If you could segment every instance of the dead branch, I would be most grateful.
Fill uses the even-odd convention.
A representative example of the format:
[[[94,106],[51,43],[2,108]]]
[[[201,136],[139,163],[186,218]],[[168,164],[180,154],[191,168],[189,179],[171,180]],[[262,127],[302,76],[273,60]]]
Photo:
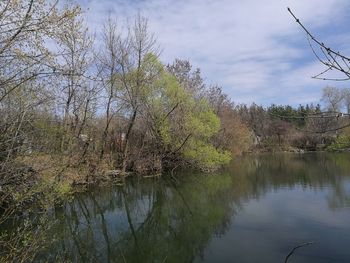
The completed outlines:
[[[306,33],[310,48],[317,59],[320,63],[326,66],[326,69],[317,75],[313,76],[313,78],[322,80],[345,81],[350,80],[350,70],[349,66],[350,62],[350,58],[333,49],[325,44],[321,41],[316,38],[296,16],[289,7],[287,9],[288,11],[302,29]],[[347,77],[343,78],[334,78],[320,77],[332,70],[336,70],[342,73]],[[321,55],[316,52],[315,45],[320,49]]]
[[[314,243],[315,242],[307,242],[302,244],[301,244],[293,248],[290,252],[286,257],[284,263],[287,263],[292,254],[298,249],[302,247],[310,245]]]

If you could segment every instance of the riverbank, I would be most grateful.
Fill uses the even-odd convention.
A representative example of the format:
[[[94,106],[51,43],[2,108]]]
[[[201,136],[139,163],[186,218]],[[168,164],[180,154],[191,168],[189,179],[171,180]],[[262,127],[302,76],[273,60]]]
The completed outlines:
[[[86,162],[82,162],[76,157],[72,156],[70,157],[57,155],[39,154],[33,154],[16,158],[12,164],[13,168],[12,171],[13,175],[9,178],[8,182],[3,184],[0,189],[0,195],[5,196],[7,200],[14,200],[19,199],[14,197],[20,195],[17,193],[24,193],[35,192],[43,188],[50,189],[50,193],[54,193],[60,199],[65,196],[79,192],[86,191],[90,187],[107,184],[123,184],[126,177],[130,176],[153,177],[161,176],[161,172],[157,169],[153,170],[148,170],[144,174],[130,171],[122,173],[122,171],[114,168],[106,159],[99,162],[92,160]],[[243,153],[243,155],[253,155],[263,153],[297,153],[316,152],[290,147],[258,147],[253,150]],[[5,198],[0,198],[3,202]]]
[[[24,215],[26,226],[22,225],[10,224],[2,228],[17,234],[18,247],[10,253],[22,253],[6,261],[1,261],[4,249],[0,248],[0,262],[20,262],[20,257],[29,251],[28,261],[69,262],[85,262],[91,260],[98,262],[106,262],[125,258],[125,262],[162,262],[167,258],[166,262],[215,262],[233,258],[239,258],[247,262],[265,262],[282,261],[293,247],[304,242],[315,241],[314,245],[294,255],[296,261],[327,262],[331,259],[336,262],[347,262],[348,254],[346,246],[348,240],[349,226],[346,222],[349,216],[348,195],[345,188],[349,184],[350,154],[317,153],[313,154],[278,154],[244,155],[213,176],[202,176],[187,170],[181,172],[175,181],[165,177],[161,180],[141,180],[130,178],[124,186],[91,187],[87,192],[77,193],[66,201],[31,217]]]
[[[162,176],[160,172],[140,174],[131,172],[122,173],[121,170],[115,169],[106,161],[102,161],[98,164],[91,162],[79,162],[78,158],[70,157],[64,157],[57,155],[36,154],[17,158],[13,164],[14,168],[14,173],[6,184],[0,185],[0,197],[1,207],[8,207],[15,206],[18,213],[20,214],[31,204],[42,203],[41,199],[46,199],[47,206],[58,204],[78,192],[85,192],[94,187],[106,185],[121,185],[125,183],[125,179],[130,176],[139,176],[143,178]],[[312,153],[325,152],[323,151],[304,151],[306,150],[290,147],[271,148],[265,147],[261,147],[242,154],[245,156],[249,155],[289,153],[294,154]],[[349,150],[339,150],[338,148],[337,152],[346,152]]]

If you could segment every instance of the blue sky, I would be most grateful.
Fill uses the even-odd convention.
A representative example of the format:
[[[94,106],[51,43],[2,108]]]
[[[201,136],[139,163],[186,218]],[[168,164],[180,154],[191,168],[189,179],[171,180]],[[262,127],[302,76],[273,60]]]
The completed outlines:
[[[98,34],[105,19],[110,15],[115,18],[122,24],[129,19],[133,18],[139,11],[149,19],[150,29],[156,36],[162,49],[161,60],[165,63],[171,63],[175,58],[188,59],[196,67],[201,68],[206,84],[220,84],[226,93],[237,103],[248,103],[255,102],[259,104],[268,105],[272,103],[294,105],[319,102],[322,88],[328,85],[343,87],[348,87],[350,83],[345,82],[339,83],[311,79],[311,77],[322,71],[322,67],[313,56],[303,32],[293,20],[287,11],[288,5],[309,29],[324,42],[350,56],[350,36],[349,32],[350,18],[350,1],[346,0],[213,0],[88,0],[78,0],[86,14],[88,25]]]

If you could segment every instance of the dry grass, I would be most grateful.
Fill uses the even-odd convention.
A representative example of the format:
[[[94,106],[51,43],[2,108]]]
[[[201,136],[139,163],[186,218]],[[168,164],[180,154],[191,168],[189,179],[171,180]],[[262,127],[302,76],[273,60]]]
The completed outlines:
[[[87,161],[83,162],[76,156],[70,156],[72,157],[50,154],[33,154],[17,158],[17,161],[33,168],[35,171],[39,180],[41,180],[47,184],[54,184],[58,182],[60,185],[71,186],[85,184],[108,179],[104,175],[106,171],[111,170],[111,167],[107,161],[103,160],[97,165],[97,161],[90,159]]]

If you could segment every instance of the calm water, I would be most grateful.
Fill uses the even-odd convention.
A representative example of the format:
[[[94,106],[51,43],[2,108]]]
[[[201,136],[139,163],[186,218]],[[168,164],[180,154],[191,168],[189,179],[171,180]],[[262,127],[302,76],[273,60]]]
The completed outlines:
[[[103,188],[90,193],[77,195],[73,201],[54,211],[53,215],[58,222],[52,234],[57,236],[57,242],[50,249],[46,258],[53,258],[57,253],[64,254],[74,262],[240,262],[282,262],[293,247],[305,242],[315,242],[312,245],[298,249],[288,262],[350,262],[350,154],[280,154],[239,158],[227,169],[220,173],[208,176],[197,174],[183,173],[174,180],[157,179],[133,180],[123,187]]]

